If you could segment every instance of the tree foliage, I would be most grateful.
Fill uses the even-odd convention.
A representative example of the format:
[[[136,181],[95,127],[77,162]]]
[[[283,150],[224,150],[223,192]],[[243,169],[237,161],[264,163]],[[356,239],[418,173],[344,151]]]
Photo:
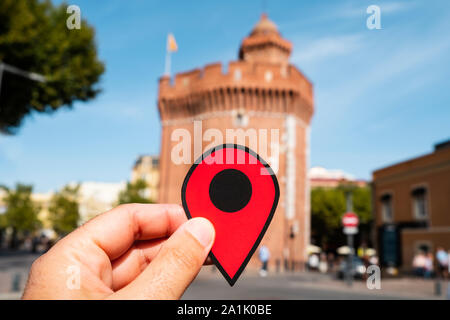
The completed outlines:
[[[358,216],[360,221],[360,233],[365,233],[365,237],[370,230],[370,223],[372,222],[371,201],[371,196],[370,189],[366,187],[359,188],[344,186],[336,188],[314,188],[311,192],[311,229],[313,237],[317,240],[318,244],[322,245],[327,244],[341,245],[345,243],[345,237],[342,232],[342,227],[341,220],[343,215],[346,211],[346,192],[352,192],[353,210]]]
[[[372,210],[371,197],[371,193],[370,188],[366,187],[367,188],[357,188],[353,190],[353,211],[358,214],[359,220],[362,225],[366,224],[371,223],[373,219]]]
[[[17,236],[20,234],[37,230],[42,225],[38,218],[39,208],[31,199],[32,190],[32,186],[21,184],[17,184],[15,190],[4,188],[6,194],[4,201],[6,208],[3,219],[3,223],[8,227],[12,228],[13,233],[11,247],[15,247]]]
[[[7,227],[7,223],[6,218],[4,214],[0,214],[0,233],[1,231],[1,230],[6,228]]]
[[[146,181],[141,179],[133,183],[132,182],[128,182],[125,190],[124,190],[119,193],[119,198],[118,200],[119,204],[132,203],[151,203],[150,199],[146,196],[145,192],[148,187]]]
[[[60,235],[64,235],[69,233],[78,227],[79,217],[80,219],[79,210],[78,197],[79,185],[73,186],[68,185],[58,192],[53,195],[49,207],[49,217],[52,224],[53,230]]]
[[[27,71],[42,74],[48,79],[45,83],[36,82],[8,72],[3,72],[3,78],[0,99],[0,132],[12,134],[16,132],[24,117],[32,112],[51,113],[63,106],[71,107],[75,101],[87,101],[93,98],[99,93],[99,89],[95,86],[104,70],[104,64],[98,60],[96,46],[94,40],[94,29],[82,20],[81,29],[70,30],[66,27],[67,13],[67,3],[56,7],[48,0],[0,0],[0,61]]]

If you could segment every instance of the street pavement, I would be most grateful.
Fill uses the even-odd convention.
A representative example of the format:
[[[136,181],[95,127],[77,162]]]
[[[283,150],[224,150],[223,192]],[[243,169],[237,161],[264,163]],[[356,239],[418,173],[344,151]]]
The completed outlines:
[[[213,272],[214,267],[205,267],[201,273],[184,294],[183,299],[253,299],[257,300],[262,299],[275,300],[279,299],[312,300],[320,299],[347,300],[370,300],[387,299],[391,300],[404,299],[444,299],[445,286],[443,286],[441,296],[434,295],[434,288],[435,282],[418,279],[391,279],[381,280],[381,289],[368,289],[365,281],[355,280],[350,288],[345,281],[336,279],[333,275],[310,272],[295,273],[271,274],[265,278],[261,277],[255,272],[245,272],[232,288],[218,272]]]
[[[232,288],[214,266],[206,266],[185,293],[183,299],[265,299],[269,300],[286,299],[335,299],[339,300],[396,299],[445,299],[446,285],[442,285],[442,293],[439,297],[435,295],[435,281],[411,278],[389,279],[381,279],[381,289],[368,289],[364,281],[354,281],[351,288],[344,281],[338,280],[332,275],[313,272],[280,273],[280,274],[271,273],[266,277],[260,277],[256,271],[245,271]],[[19,299],[25,285],[31,264],[39,256],[26,253],[0,253],[0,299]]]
[[[5,252],[0,251],[0,299],[20,297],[26,282],[31,265],[35,259],[39,258],[39,254],[31,254],[24,252]]]

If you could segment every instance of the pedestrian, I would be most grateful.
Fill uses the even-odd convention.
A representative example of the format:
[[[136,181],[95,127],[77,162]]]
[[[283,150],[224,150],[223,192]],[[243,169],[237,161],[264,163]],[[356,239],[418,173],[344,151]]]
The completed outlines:
[[[450,248],[447,253],[448,259],[448,268],[447,273],[450,274]]]
[[[329,267],[328,268],[331,272],[334,271],[335,256],[334,255],[332,252],[329,252],[327,258]]]
[[[262,264],[259,274],[263,277],[267,276],[268,264],[268,262],[270,258],[270,253],[268,248],[264,245],[263,244],[260,248],[259,253],[259,258]]]
[[[449,259],[448,253],[445,251],[443,247],[438,247],[436,253],[436,257],[438,264],[438,268],[439,276],[443,278],[444,279],[446,279],[448,275]]]
[[[432,277],[434,269],[434,261],[433,256],[431,252],[429,252],[426,254],[425,261],[425,269],[424,278],[428,279]]]
[[[413,266],[414,274],[417,276],[423,277],[425,273],[425,262],[426,258],[424,252],[422,251],[420,251],[414,256],[412,266]]]
[[[321,253],[320,258],[319,266],[318,268],[321,273],[326,273],[328,271],[328,267],[327,256],[325,252]]]
[[[317,254],[311,254],[308,259],[308,266],[310,270],[317,270],[319,266],[319,258]]]

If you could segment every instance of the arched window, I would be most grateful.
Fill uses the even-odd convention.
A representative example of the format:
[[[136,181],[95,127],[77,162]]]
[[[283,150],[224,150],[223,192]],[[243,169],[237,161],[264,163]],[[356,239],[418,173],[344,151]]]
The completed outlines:
[[[416,187],[411,193],[412,198],[413,214],[414,218],[418,220],[426,220],[428,217],[427,193],[427,189],[424,187]]]
[[[392,222],[393,220],[393,199],[392,194],[389,193],[383,194],[380,199],[381,205],[381,209],[382,221],[386,223]]]

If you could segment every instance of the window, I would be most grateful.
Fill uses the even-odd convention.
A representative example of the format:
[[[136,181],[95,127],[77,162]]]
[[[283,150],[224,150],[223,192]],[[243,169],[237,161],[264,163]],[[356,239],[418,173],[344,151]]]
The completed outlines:
[[[428,218],[427,201],[427,192],[426,188],[422,187],[418,188],[417,188],[412,191],[413,205],[413,214],[415,218],[419,220],[423,220]]]
[[[236,81],[240,81],[242,78],[242,74],[240,69],[236,69],[234,73],[234,80]]]
[[[266,82],[271,82],[273,78],[273,75],[271,71],[266,71],[264,77]]]
[[[245,127],[247,126],[249,121],[248,116],[243,113],[243,112],[240,111],[236,113],[234,121],[234,125],[237,127]]]
[[[392,198],[392,195],[390,194],[386,194],[381,197],[381,202],[382,220],[385,222],[392,222],[393,218]]]

